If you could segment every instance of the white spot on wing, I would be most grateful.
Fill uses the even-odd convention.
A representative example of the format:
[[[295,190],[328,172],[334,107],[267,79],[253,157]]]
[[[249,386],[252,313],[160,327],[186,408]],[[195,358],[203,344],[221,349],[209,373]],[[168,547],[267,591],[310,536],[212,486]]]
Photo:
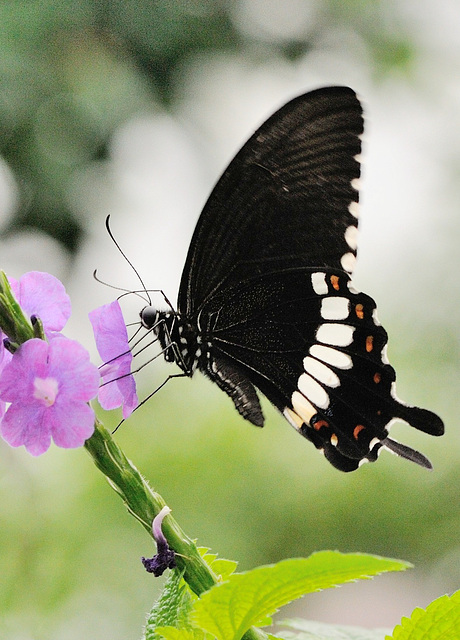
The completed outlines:
[[[308,424],[313,416],[318,412],[309,401],[298,391],[294,391],[291,397],[291,402],[293,407],[296,414],[301,417],[306,424]]]
[[[312,287],[317,295],[324,295],[328,293],[328,287],[325,279],[327,275],[323,272],[314,272],[311,276]]]
[[[313,345],[309,350],[311,355],[324,362],[340,369],[349,369],[353,367],[352,359],[349,355],[327,346],[319,345]]]
[[[306,373],[303,373],[298,380],[298,388],[309,400],[312,404],[325,410],[329,405],[329,397],[327,393],[319,383]]]
[[[300,430],[304,422],[303,418],[301,417],[294,411],[288,407],[285,407],[283,414],[288,421],[296,430]]]
[[[321,310],[321,315],[323,319],[332,320],[342,320],[347,318],[349,314],[349,301],[347,298],[336,296],[331,297],[322,299]]]
[[[347,243],[351,249],[355,250],[357,249],[358,239],[358,229],[355,225],[351,225],[346,229],[345,234],[345,239]]]
[[[373,320],[375,325],[377,326],[381,326],[381,324],[378,318],[377,314],[377,310],[378,309],[374,308],[372,315]]]
[[[354,190],[359,191],[361,188],[361,181],[359,178],[356,178],[352,179],[350,184]]]
[[[322,383],[329,387],[334,388],[340,386],[340,380],[336,373],[331,370],[331,369],[321,362],[309,356],[304,358],[303,363],[305,371]]]
[[[350,273],[353,271],[356,261],[356,257],[353,253],[349,252],[343,255],[341,259],[341,265],[344,270]]]
[[[358,202],[354,201],[353,201],[349,204],[348,209],[349,213],[355,217],[356,218],[358,218],[360,214],[360,206]]]
[[[396,390],[396,383],[394,380],[391,384],[390,392],[392,397],[398,402],[403,405],[408,407],[407,403],[403,402],[397,395]]]
[[[401,419],[397,419],[393,418],[389,420],[389,422],[385,425],[385,429],[389,432],[393,424],[394,424],[399,421],[402,422],[406,422]]]
[[[374,438],[370,441],[369,446],[369,450],[371,451],[376,445],[380,443],[380,440],[378,438]]]
[[[350,293],[354,294],[358,294],[361,292],[355,288],[351,280],[349,280],[347,285],[350,292]]]
[[[318,341],[329,345],[346,347],[351,344],[353,339],[353,335],[355,328],[349,325],[326,323],[321,325],[316,332],[316,337]]]
[[[383,364],[390,364],[387,353],[387,344],[385,344],[382,349],[381,353],[381,357]]]

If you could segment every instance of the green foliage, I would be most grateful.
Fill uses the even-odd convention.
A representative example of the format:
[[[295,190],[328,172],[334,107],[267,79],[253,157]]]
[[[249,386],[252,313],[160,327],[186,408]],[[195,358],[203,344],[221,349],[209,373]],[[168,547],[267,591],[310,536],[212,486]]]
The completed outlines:
[[[156,617],[158,621],[169,621],[166,626],[149,627],[151,635],[146,634],[145,640],[155,640],[159,634],[167,640],[174,640],[179,637],[194,639],[206,637],[206,633],[218,640],[239,640],[254,627],[265,626],[271,623],[271,616],[281,607],[302,596],[309,593],[359,579],[366,579],[383,572],[403,570],[411,566],[405,562],[363,554],[343,554],[332,551],[324,551],[313,554],[308,558],[301,558],[285,560],[273,565],[262,566],[244,573],[232,573],[226,581],[214,586],[191,604],[189,599],[184,608],[182,592],[178,600],[177,594],[181,588],[175,581],[176,594],[172,596],[176,603],[180,600],[178,612],[173,615],[168,608],[168,616]],[[184,629],[185,635],[180,635],[180,629]],[[156,604],[153,610],[159,610]],[[230,568],[229,563],[223,567]],[[215,557],[209,556],[215,562]],[[197,629],[201,629],[201,636]]]
[[[0,4],[0,54],[2,62],[0,73],[0,152],[16,175],[21,195],[13,226],[30,226],[42,229],[75,252],[85,225],[72,201],[70,186],[74,171],[105,158],[110,148],[110,140],[119,125],[137,113],[154,109],[158,103],[168,106],[175,100],[178,71],[187,59],[196,54],[215,55],[223,51],[242,51],[248,60],[257,57],[257,48],[248,33],[238,31],[235,22],[235,3],[229,0],[214,3],[207,0],[157,0],[153,2],[146,0],[30,0],[26,3],[6,0]],[[382,74],[394,68],[402,68],[413,56],[411,39],[391,29],[390,34],[381,33],[381,25],[387,23],[385,10],[374,3],[357,0],[353,3],[324,3],[322,20],[311,27],[316,40],[336,25],[356,30],[371,49],[375,65]],[[305,38],[287,36],[277,43],[273,42],[264,54],[277,58],[307,51],[311,43],[307,33]]]
[[[177,638],[196,640],[204,638],[206,634],[200,629],[193,629],[189,621],[194,601],[198,598],[188,587],[183,578],[183,572],[175,570],[170,572],[159,599],[155,602],[148,616],[145,628],[145,640],[156,640],[162,637],[173,640]],[[229,560],[218,558],[216,554],[211,554],[207,548],[201,546],[198,551],[211,570],[218,575],[220,580],[227,580],[237,567],[237,563]]]
[[[161,636],[156,637],[161,637],[167,640],[205,640],[206,636],[205,632],[201,630],[197,629],[187,629],[187,630],[170,627],[159,628],[159,632],[161,632]]]
[[[283,621],[281,625],[290,629],[281,636],[287,640],[384,640],[436,640],[457,640],[460,636],[460,591],[456,591],[452,596],[445,595],[432,602],[426,609],[416,608],[410,618],[403,618],[400,625],[396,626],[391,635],[386,635],[383,630],[375,629],[367,629],[351,626],[339,626],[298,619]]]
[[[336,586],[343,583],[372,576],[385,571],[402,570],[410,566],[403,562],[360,554],[343,554],[331,551],[324,551],[312,555],[308,558],[291,559],[282,561],[276,564],[258,568],[242,574],[234,574],[227,582],[208,591],[195,605],[192,617],[196,625],[205,629],[216,636],[220,640],[238,640],[248,628],[259,625],[283,606],[307,593]]]
[[[278,624],[286,627],[290,630],[282,633],[281,636],[287,640],[382,640],[385,636],[385,631],[380,629],[369,629],[353,626],[341,626],[300,619],[285,620]]]
[[[207,548],[203,547],[199,547],[198,550],[205,561],[216,575],[218,576],[220,581],[225,581],[234,573],[237,567],[238,563],[229,559],[218,558],[217,554],[211,554]]]
[[[460,591],[456,591],[452,596],[445,595],[432,602],[426,609],[416,608],[413,612],[411,618],[403,618],[400,625],[395,628],[391,636],[386,636],[386,640],[457,640],[460,636]]]
[[[158,640],[161,636],[156,633],[156,629],[160,627],[170,627],[186,629],[188,617],[192,606],[192,595],[186,584],[183,580],[183,572],[176,570],[170,571],[162,592],[159,598],[154,604],[148,616],[145,628],[145,638],[149,640]]]

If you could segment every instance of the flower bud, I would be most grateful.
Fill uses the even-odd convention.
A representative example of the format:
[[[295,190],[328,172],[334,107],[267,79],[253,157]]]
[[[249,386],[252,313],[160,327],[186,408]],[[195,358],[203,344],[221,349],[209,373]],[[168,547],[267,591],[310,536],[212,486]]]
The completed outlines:
[[[0,271],[0,329],[8,337],[11,342],[19,345],[30,339],[35,337],[33,328],[21,309],[13,294],[10,284],[6,275],[3,271]]]

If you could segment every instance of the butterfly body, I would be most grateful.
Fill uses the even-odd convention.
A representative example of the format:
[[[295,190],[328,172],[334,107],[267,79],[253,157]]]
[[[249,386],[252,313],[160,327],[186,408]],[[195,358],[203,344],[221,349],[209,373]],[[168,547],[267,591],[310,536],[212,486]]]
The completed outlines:
[[[374,300],[353,288],[350,276],[355,262],[357,243],[359,158],[363,125],[361,106],[353,91],[345,87],[328,87],[298,97],[280,109],[260,127],[239,152],[219,180],[203,210],[190,245],[178,296],[178,311],[158,312],[142,322],[156,331],[168,361],[173,361],[190,377],[197,367],[231,397],[241,416],[260,427],[264,421],[256,389],[263,393],[284,415],[292,426],[322,451],[331,464],[344,471],[354,470],[364,461],[374,461],[382,446],[424,466],[431,466],[424,456],[388,438],[388,428],[396,417],[434,436],[443,432],[442,421],[431,412],[402,404],[395,395],[395,374],[386,357],[387,334],[377,319]]]

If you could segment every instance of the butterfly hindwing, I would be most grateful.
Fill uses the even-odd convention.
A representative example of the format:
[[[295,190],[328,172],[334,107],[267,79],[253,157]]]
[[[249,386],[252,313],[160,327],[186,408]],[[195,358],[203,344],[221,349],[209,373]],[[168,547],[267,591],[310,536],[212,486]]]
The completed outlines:
[[[418,429],[434,435],[442,434],[442,423],[436,415],[428,411],[405,405],[396,398],[394,390],[395,372],[386,359],[387,333],[377,319],[375,302],[367,295],[354,290],[348,275],[327,270],[321,271],[296,269],[271,276],[269,285],[263,276],[213,298],[204,308],[202,318],[209,317],[209,325],[203,325],[203,332],[213,335],[214,366],[217,373],[222,357],[226,363],[225,377],[234,365],[233,375],[245,378],[261,391],[285,416],[294,427],[320,449],[334,466],[346,471],[357,469],[361,460],[375,460],[379,447],[387,445],[388,429],[394,418],[401,418]],[[252,405],[250,395],[245,393],[245,412],[260,411],[259,405]]]

